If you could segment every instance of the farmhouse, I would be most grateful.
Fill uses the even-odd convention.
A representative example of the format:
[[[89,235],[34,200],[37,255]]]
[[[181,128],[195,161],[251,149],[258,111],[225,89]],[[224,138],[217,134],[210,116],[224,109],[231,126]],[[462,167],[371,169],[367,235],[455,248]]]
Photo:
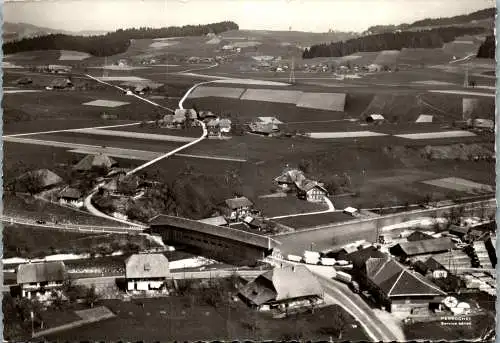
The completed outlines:
[[[41,169],[39,170],[31,171],[21,175],[15,180],[21,184],[21,186],[30,187],[35,185],[39,190],[46,190],[51,188],[63,182],[62,178],[53,172],[47,169]]]
[[[78,189],[68,187],[59,193],[58,197],[59,203],[64,205],[67,204],[77,207],[82,207],[83,205],[83,201],[81,200],[82,196],[82,194]]]
[[[253,122],[249,124],[249,126],[250,132],[266,136],[271,136],[276,133],[280,131],[278,125],[271,123]]]
[[[78,171],[89,171],[95,168],[104,168],[109,169],[118,164],[115,160],[104,154],[101,153],[96,155],[88,155],[75,165],[74,169]]]
[[[324,294],[321,286],[315,276],[304,266],[292,266],[294,267],[276,268],[266,272],[244,286],[240,289],[239,296],[250,306],[259,310],[275,310],[283,313],[292,312],[301,308],[314,306],[322,303]]]
[[[417,230],[415,231],[414,231],[405,239],[410,242],[420,241],[424,240],[433,239],[433,237],[432,236]]]
[[[134,254],[127,258],[125,262],[126,266],[127,291],[141,291],[158,290],[162,288],[168,276],[170,275],[168,259],[162,254]]]
[[[316,181],[305,180],[302,182],[295,182],[297,189],[297,194],[299,198],[304,199],[311,202],[324,202],[324,198],[328,195],[328,191],[324,188],[323,184]]]
[[[296,184],[296,182],[301,182],[305,180],[306,179],[302,171],[297,169],[289,168],[285,168],[285,169],[282,174],[274,179],[274,180],[282,189],[287,190],[294,189]]]
[[[70,66],[60,65],[48,65],[47,70],[52,73],[67,73],[71,72],[72,68]]]
[[[57,78],[59,79],[54,79],[50,84],[49,88],[56,89],[64,89],[73,87],[73,85],[72,81],[68,78]]]
[[[454,244],[450,237],[443,237],[439,238],[418,241],[406,242],[400,243],[390,248],[390,252],[394,255],[399,257],[403,260],[406,260],[408,258],[420,255],[445,252],[450,250],[454,248]]]
[[[371,257],[367,259],[362,268],[358,274],[360,284],[370,292],[378,302],[390,312],[412,312],[413,309],[422,308],[429,308],[432,304],[440,302],[446,295],[446,293],[420,275],[413,272],[407,269],[399,263],[386,255],[386,257],[378,258]]]
[[[244,197],[235,197],[230,199],[225,200],[225,206],[224,211],[227,217],[229,217],[232,221],[242,217],[245,217],[248,213],[253,205],[253,204],[248,198]]]
[[[66,270],[63,262],[44,262],[40,263],[28,263],[19,265],[17,272],[17,283],[21,288],[21,293],[22,297],[30,298],[45,294],[45,292],[49,292],[61,288],[66,277]]]

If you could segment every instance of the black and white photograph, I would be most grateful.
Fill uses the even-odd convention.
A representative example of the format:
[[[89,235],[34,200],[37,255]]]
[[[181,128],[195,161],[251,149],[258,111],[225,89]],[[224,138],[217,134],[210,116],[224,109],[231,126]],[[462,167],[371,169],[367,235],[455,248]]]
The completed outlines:
[[[496,1],[485,0],[3,0],[2,119],[3,342],[168,342],[223,341],[366,342],[455,341],[495,342],[496,324],[496,189],[495,110],[496,77],[495,42]]]

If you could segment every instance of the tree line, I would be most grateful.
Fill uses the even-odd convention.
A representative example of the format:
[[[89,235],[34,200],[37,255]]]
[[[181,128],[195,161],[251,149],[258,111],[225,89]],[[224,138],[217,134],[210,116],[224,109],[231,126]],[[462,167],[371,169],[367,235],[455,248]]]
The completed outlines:
[[[398,25],[378,25],[369,27],[365,32],[378,33],[391,32],[397,30],[406,30],[411,28],[429,26],[447,26],[465,24],[470,22],[474,20],[482,20],[495,17],[496,12],[496,8],[488,8],[464,15],[460,15],[451,17],[439,18],[428,18],[410,23],[412,24],[405,23]]]
[[[400,50],[403,48],[441,48],[444,44],[452,41],[457,37],[465,35],[472,35],[482,33],[486,30],[480,27],[461,28],[459,27],[446,27],[429,30],[413,32],[408,31],[402,32],[392,32],[366,36],[339,42],[325,43],[317,45],[313,45],[309,48],[304,50],[303,55],[303,59],[319,57],[340,57],[359,52],[369,52],[385,50]]]
[[[481,45],[478,50],[477,57],[482,58],[495,58],[495,39],[494,35],[489,35],[486,39]]]
[[[9,42],[3,44],[3,50],[5,54],[11,54],[25,51],[44,50],[71,50],[85,52],[95,56],[101,57],[115,55],[126,51],[130,45],[132,39],[147,39],[190,36],[198,36],[210,33],[216,34],[230,30],[238,30],[239,26],[235,23],[231,21],[222,22],[203,25],[187,25],[182,27],[174,26],[159,28],[142,27],[138,28],[122,29],[102,35],[90,36],[84,36],[60,34],[53,34],[29,38],[25,38],[20,40]]]

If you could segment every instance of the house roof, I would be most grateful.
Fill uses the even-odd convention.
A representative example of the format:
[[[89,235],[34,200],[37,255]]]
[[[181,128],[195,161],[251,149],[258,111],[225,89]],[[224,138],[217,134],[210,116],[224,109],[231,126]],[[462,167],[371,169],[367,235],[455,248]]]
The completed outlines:
[[[432,257],[431,257],[424,262],[424,263],[428,270],[432,271],[446,269],[442,264]]]
[[[57,262],[52,262],[32,263],[22,264],[18,266],[17,273],[17,282],[18,284],[38,282],[64,281],[66,274],[65,265],[62,261]]]
[[[40,180],[40,185],[45,188],[46,187],[52,186],[62,182],[63,180],[62,178],[53,172],[47,169],[38,169],[40,170],[31,171],[21,175],[18,179],[25,179],[29,177],[35,177]]]
[[[353,263],[353,267],[357,269],[361,269],[364,265],[367,260],[371,258],[384,258],[388,256],[388,255],[382,252],[375,247],[371,246],[366,248],[357,250],[357,249],[351,251],[345,258],[347,260]]]
[[[259,276],[253,281],[249,283],[240,289],[240,294],[251,302],[257,305],[261,305],[270,301],[281,301],[285,300],[311,296],[322,296],[323,292],[322,288],[315,276],[304,266],[293,266],[295,267],[275,268],[270,270]]]
[[[387,256],[384,258],[369,258],[365,264],[365,269],[366,275],[370,281],[380,288],[388,297],[403,296],[441,296],[446,294],[435,285],[416,273],[413,273],[396,261]]]
[[[65,188],[62,192],[59,193],[59,197],[62,198],[79,199],[82,195],[82,194],[78,189],[67,187],[69,188]]]
[[[407,241],[412,242],[425,240],[432,239],[434,238],[432,236],[418,230],[413,232],[407,237]]]
[[[125,262],[126,266],[126,278],[161,278],[166,277],[170,274],[169,269],[168,259],[162,254],[134,254],[127,258]]]
[[[454,247],[453,241],[448,237],[443,237],[439,238],[417,241],[400,243],[390,249],[397,254],[398,250],[402,251],[405,255],[410,256],[424,254],[432,253],[450,250]]]
[[[215,217],[207,218],[200,220],[197,221],[208,224],[220,226],[223,225],[227,225],[228,223],[224,217],[222,216],[217,216]]]
[[[296,186],[301,190],[305,192],[307,192],[315,188],[319,188],[321,190],[326,193],[328,193],[328,192],[320,182],[309,180],[305,180],[301,182],[296,182]]]
[[[75,165],[74,169],[82,171],[86,171],[90,170],[94,167],[103,167],[110,168],[118,163],[115,160],[108,156],[101,153],[96,155],[88,155]]]
[[[467,227],[463,227],[455,225],[451,225],[450,229],[449,230],[450,233],[460,236],[464,236],[465,235],[469,232],[469,228]]]
[[[231,209],[236,209],[241,207],[245,207],[252,206],[253,204],[248,198],[244,197],[234,197],[236,198],[226,199],[225,201],[226,205]]]
[[[286,183],[291,184],[297,182],[295,181],[300,181],[300,182],[305,179],[303,172],[297,169],[285,169],[285,171],[279,176],[275,178],[275,182]]]

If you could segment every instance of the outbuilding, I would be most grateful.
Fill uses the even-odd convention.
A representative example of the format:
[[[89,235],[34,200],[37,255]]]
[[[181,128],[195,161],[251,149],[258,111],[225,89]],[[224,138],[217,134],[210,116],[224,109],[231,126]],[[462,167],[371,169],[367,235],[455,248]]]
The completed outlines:
[[[379,114],[370,114],[366,119],[367,122],[370,123],[380,123],[384,121],[385,119],[383,115]]]

